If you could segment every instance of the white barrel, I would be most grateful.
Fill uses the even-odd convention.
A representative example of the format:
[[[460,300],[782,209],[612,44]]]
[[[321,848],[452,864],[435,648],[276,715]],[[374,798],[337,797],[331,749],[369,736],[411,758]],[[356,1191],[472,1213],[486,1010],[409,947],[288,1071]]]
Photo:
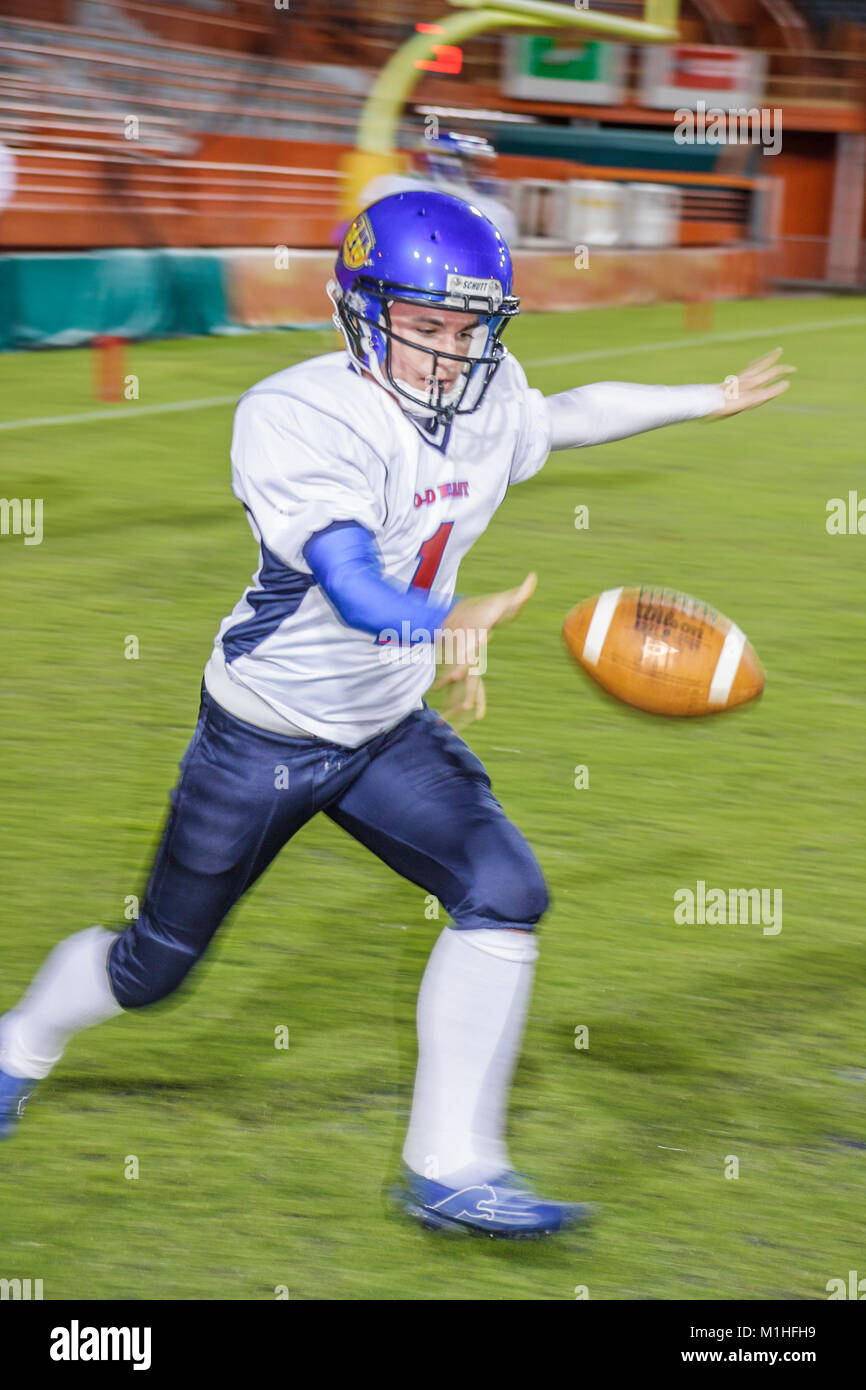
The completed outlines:
[[[666,184],[630,183],[625,186],[625,196],[623,204],[623,244],[638,247],[669,247],[678,245],[681,202],[681,191],[678,187]]]
[[[573,245],[600,246],[616,246],[622,244],[622,213],[624,193],[624,186],[616,182],[596,180],[571,180],[568,185],[569,191],[569,239]]]
[[[568,221],[568,188],[564,181],[541,179],[522,179],[512,185],[510,203],[518,224],[518,245],[529,248],[562,247],[570,245]]]

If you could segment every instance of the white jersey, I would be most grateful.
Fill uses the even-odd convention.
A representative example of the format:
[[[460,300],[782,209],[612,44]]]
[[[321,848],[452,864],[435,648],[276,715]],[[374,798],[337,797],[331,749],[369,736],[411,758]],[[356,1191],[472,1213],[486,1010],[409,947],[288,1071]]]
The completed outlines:
[[[435,676],[434,648],[429,641],[387,651],[370,632],[348,627],[315,582],[302,552],[309,537],[336,521],[356,521],[374,534],[385,578],[406,591],[424,559],[431,597],[446,602],[454,597],[460,561],[486,529],[510,485],[530,477],[542,467],[550,451],[550,423],[542,392],[529,388],[521,365],[507,351],[476,412],[455,417],[448,431],[438,428],[439,445],[407,416],[389,392],[353,368],[346,350],[296,364],[259,382],[239,401],[232,443],[232,488],[245,507],[260,550],[260,564],[249,588],[220,627],[205,680],[217,700],[227,678],[277,721],[248,720],[279,730],[282,721],[307,734],[354,748],[395,725],[420,705]]]

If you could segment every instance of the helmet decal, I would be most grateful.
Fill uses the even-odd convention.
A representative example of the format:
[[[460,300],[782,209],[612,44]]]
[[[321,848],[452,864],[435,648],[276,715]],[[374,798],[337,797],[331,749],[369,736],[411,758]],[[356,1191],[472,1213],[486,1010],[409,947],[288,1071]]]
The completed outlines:
[[[342,257],[344,265],[349,269],[355,270],[367,263],[375,243],[375,236],[369,220],[365,213],[361,213],[353,222],[346,232],[342,250]]]

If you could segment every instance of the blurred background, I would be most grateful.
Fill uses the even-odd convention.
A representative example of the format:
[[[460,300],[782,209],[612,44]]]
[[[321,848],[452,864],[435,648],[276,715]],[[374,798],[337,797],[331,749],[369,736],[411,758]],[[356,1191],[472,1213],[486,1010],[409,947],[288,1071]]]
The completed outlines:
[[[270,1299],[284,1285],[293,1299],[569,1299],[584,1285],[592,1299],[817,1299],[862,1266],[866,981],[863,942],[864,612],[863,382],[866,0],[695,0],[592,4],[598,29],[581,29],[580,6],[496,0],[494,29],[472,0],[188,0],[0,0],[0,423],[0,1013],[13,1006],[56,941],[96,922],[120,930],[136,917],[217,628],[258,565],[258,550],[230,487],[231,418],[239,395],[267,375],[340,346],[325,292],[341,230],[366,200],[408,180],[453,189],[488,209],[512,242],[521,314],[505,338],[534,386],[549,394],[601,379],[662,383],[719,382],[780,343],[798,375],[780,400],[722,423],[695,422],[549,458],[540,476],[512,490],[461,566],[461,592],[492,593],[539,573],[532,605],[498,637],[487,675],[488,715],[465,732],[505,808],[537,852],[553,895],[509,1118],[514,1163],[554,1197],[601,1202],[605,1217],[589,1246],[491,1251],[487,1242],[432,1244],[387,1208],[412,1096],[417,988],[446,915],[324,817],[314,817],[250,892],[178,996],[81,1034],[35,1096],[20,1134],[0,1151],[0,1279],[44,1279],[44,1298]],[[564,615],[585,596],[626,583],[677,587],[728,614],[748,634],[768,673],[761,703],[711,720],[662,720],[611,703],[575,671],[560,639]],[[698,884],[784,892],[784,930],[676,923],[675,893]],[[142,1180],[127,1180],[125,1156],[139,1156]],[[290,1050],[275,1050],[275,1027],[290,1030]]]
[[[323,281],[346,220],[358,207],[408,180],[433,182],[477,199],[517,250],[519,288],[527,310],[766,294],[781,289],[863,289],[866,157],[866,0],[682,0],[649,0],[648,15],[673,16],[677,42],[642,43],[643,0],[599,0],[592,12],[626,33],[555,27],[544,14],[511,28],[488,28],[455,42],[439,30],[474,1],[449,9],[446,0],[308,3],[301,0],[0,0],[0,250],[8,254],[0,279],[0,347],[75,343],[91,337],[326,322]],[[751,110],[756,123],[730,138],[686,139],[680,111]],[[413,38],[418,46],[389,121],[377,121],[377,81],[400,48]],[[572,17],[580,8],[572,3],[537,7]],[[580,247],[597,253],[576,266]],[[172,247],[179,255],[141,256]]]

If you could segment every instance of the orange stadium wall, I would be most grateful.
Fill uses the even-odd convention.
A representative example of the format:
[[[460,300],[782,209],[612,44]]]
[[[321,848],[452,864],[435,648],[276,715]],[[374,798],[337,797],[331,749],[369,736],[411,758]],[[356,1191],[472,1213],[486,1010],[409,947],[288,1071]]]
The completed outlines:
[[[784,133],[781,152],[768,161],[773,167],[769,174],[783,184],[779,232],[782,242],[777,261],[777,275],[789,279],[821,279],[827,256],[826,240],[830,233],[835,171],[835,133],[793,131]]]
[[[109,162],[57,158],[57,168],[76,175],[75,191],[66,192],[64,212],[11,206],[0,227],[0,247],[8,249],[74,249],[170,245],[178,247],[258,246],[279,245],[314,248],[334,244],[334,233],[340,222],[336,179],[322,179],[313,196],[299,187],[278,210],[266,200],[228,198],[225,203],[212,201],[212,172],[206,168],[144,164],[126,169],[121,183]],[[294,142],[221,134],[203,137],[195,154],[200,162],[293,171],[276,175],[290,190],[291,182],[304,183],[304,171],[337,173],[346,146],[323,142]],[[599,169],[559,160],[517,156],[501,156],[498,170],[503,178],[618,178],[623,171]],[[680,226],[681,245],[718,245],[743,239],[740,227],[708,219],[683,221]],[[703,184],[732,182],[695,175],[676,176],[658,171],[653,180]],[[165,176],[163,207],[144,206],[140,194],[157,191],[160,168]],[[50,156],[40,160],[38,175],[44,185],[52,175],[55,163]]]
[[[81,175],[76,192],[66,194],[64,211],[9,207],[0,225],[0,249],[83,249],[139,246],[323,248],[332,245],[340,221],[336,179],[322,179],[314,195],[299,188],[279,207],[237,199],[214,203],[211,196],[212,172],[205,168],[176,168],[167,161],[164,207],[141,210],[138,190],[154,192],[153,175],[158,166],[131,168],[122,187],[110,176],[110,164],[66,159],[63,168]],[[760,293],[766,282],[764,258],[751,248],[734,244],[742,229],[705,219],[681,222],[681,247],[706,250],[701,262],[673,262],[681,267],[672,278],[667,271],[676,252],[619,252],[619,276],[606,279],[615,253],[595,252],[598,275],[585,278],[580,289],[566,276],[569,302],[617,303],[652,302],[663,282],[673,298],[684,298],[676,282],[700,284],[703,298]],[[781,153],[766,161],[766,176],[782,183],[781,252],[773,264],[773,273],[788,278],[819,278],[826,256],[833,192],[835,134],[786,131]],[[297,172],[280,176],[290,189],[292,181],[305,184],[304,172],[336,171],[345,146],[328,142],[294,142],[222,134],[203,137],[196,156],[203,162],[289,169]],[[504,178],[617,177],[617,170],[592,169],[552,159],[502,155],[498,168]],[[552,265],[571,265],[569,256],[547,253]],[[183,201],[170,208],[172,187],[183,189]],[[637,263],[652,268],[638,285]],[[42,160],[39,173],[44,183],[51,161]],[[658,171],[653,177],[663,182],[675,176]],[[679,178],[700,183],[707,181],[694,174]],[[700,263],[699,278],[691,274]]]
[[[39,160],[38,181],[47,185],[56,167],[65,177],[62,209],[10,206],[0,220],[0,251],[172,246],[176,247],[265,246],[287,245],[320,247],[329,245],[339,217],[336,181],[325,180],[321,206],[315,206],[300,192],[294,203],[275,213],[265,202],[245,203],[235,197],[223,204],[210,201],[212,172],[205,168],[173,166],[172,162],[126,167],[121,182],[116,167],[107,161],[57,156],[56,161],[49,156]],[[314,142],[290,142],[220,135],[203,137],[195,153],[199,161],[312,170],[336,169],[343,146]],[[164,191],[163,207],[143,206],[139,193],[153,194],[155,190]],[[75,173],[74,191],[69,191],[68,175]],[[165,174],[164,190],[159,190],[159,173]]]
[[[514,253],[515,287],[524,311],[549,311],[624,305],[750,297],[763,291],[765,270],[763,254],[753,249],[683,249],[650,251],[591,251],[588,265],[577,268],[570,253],[519,250]],[[271,251],[237,250],[223,253],[228,310],[232,321],[255,327],[320,324],[329,320],[331,311],[324,284],[333,273],[335,252],[290,250],[287,266],[278,269]]]

